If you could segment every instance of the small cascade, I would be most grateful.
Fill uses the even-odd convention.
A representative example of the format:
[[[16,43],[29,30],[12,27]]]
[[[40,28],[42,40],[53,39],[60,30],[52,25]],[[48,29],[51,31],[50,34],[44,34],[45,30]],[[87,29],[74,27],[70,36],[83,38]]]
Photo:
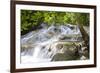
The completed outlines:
[[[34,59],[37,58],[39,53],[41,49],[40,50],[41,47],[40,46],[36,46],[34,49],[33,56]]]

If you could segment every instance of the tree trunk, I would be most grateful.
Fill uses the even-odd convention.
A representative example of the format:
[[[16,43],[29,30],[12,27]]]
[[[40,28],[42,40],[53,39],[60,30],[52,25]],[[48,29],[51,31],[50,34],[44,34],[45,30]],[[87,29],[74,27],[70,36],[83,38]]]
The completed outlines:
[[[84,29],[82,25],[78,25],[81,33],[82,35],[82,37],[84,41],[84,44],[87,48],[89,52],[89,36],[85,30]]]

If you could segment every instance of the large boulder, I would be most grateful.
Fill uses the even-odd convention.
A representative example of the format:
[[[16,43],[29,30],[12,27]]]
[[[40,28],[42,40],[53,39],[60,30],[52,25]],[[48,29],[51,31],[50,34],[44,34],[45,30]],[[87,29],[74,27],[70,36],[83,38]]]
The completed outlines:
[[[63,49],[63,52],[59,52],[54,55],[52,59],[52,61],[62,61],[71,60],[75,60],[79,59],[79,54],[77,45],[74,43],[72,43],[68,42],[70,43],[65,44],[67,43],[61,44],[57,44],[57,46],[56,46],[59,51],[62,51]]]

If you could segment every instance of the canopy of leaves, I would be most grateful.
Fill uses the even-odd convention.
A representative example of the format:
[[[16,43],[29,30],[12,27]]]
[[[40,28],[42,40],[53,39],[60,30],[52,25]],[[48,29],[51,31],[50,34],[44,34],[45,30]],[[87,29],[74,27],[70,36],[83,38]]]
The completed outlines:
[[[22,35],[27,33],[28,32],[32,30],[32,28],[38,28],[36,27],[40,26],[41,23],[45,23],[48,25],[46,26],[55,25],[62,25],[71,24],[75,24],[73,25],[79,24],[87,26],[89,26],[89,13],[83,13],[69,12],[63,12],[49,11],[41,11],[27,10],[21,10],[21,33]]]

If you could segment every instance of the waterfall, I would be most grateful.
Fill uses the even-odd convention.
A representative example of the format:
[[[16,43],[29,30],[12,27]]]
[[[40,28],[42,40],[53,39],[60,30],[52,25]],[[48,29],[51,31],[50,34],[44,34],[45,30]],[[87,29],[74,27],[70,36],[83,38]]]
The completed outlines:
[[[34,55],[26,55],[28,54],[23,55],[23,52],[25,52],[24,50],[21,54],[21,61],[22,63],[26,62],[24,63],[31,62],[50,62],[53,56],[59,51],[56,47],[56,44],[54,43],[61,41],[59,40],[72,41],[78,41],[78,38],[81,38],[81,34],[79,29],[78,26],[73,25],[69,24],[68,25],[54,26],[53,25],[48,27],[43,28],[35,31],[30,32],[27,34],[21,37],[21,45],[25,45],[28,46],[20,49],[25,49],[26,51],[29,50],[33,50],[33,52],[31,51],[33,54]],[[73,37],[73,35],[78,35],[77,37]],[[28,53],[30,53],[29,51]],[[33,46],[34,45],[36,46]]]

